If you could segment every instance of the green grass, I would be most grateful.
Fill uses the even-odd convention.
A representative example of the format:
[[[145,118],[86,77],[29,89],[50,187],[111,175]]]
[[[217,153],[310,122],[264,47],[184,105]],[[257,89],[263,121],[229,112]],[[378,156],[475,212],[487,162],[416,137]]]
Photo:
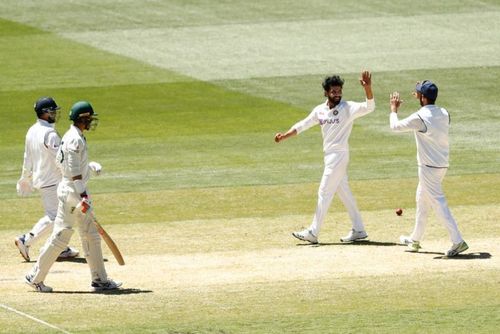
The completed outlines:
[[[500,268],[497,258],[500,148],[498,102],[500,7],[499,1],[396,2],[362,0],[352,4],[319,0],[303,2],[235,1],[87,1],[76,3],[52,0],[39,2],[9,0],[0,2],[0,213],[0,290],[3,303],[75,333],[93,332],[160,333],[282,333],[322,332],[487,333],[497,330]],[[118,267],[105,249],[111,276],[125,281],[125,293],[106,295],[80,293],[89,278],[86,265],[60,262],[48,278],[59,294],[43,295],[28,293],[18,280],[31,266],[21,260],[12,245],[13,235],[27,231],[42,213],[39,197],[17,198],[15,184],[20,174],[25,134],[35,117],[31,105],[42,95],[52,95],[63,108],[57,130],[63,134],[70,122],[65,118],[72,103],[87,98],[101,116],[97,131],[88,134],[90,157],[104,165],[103,175],[90,182],[98,216],[122,249],[128,266]],[[315,207],[317,187],[322,173],[321,137],[318,127],[278,145],[273,142],[274,133],[286,130],[324,99],[320,85],[325,75],[336,72],[345,77],[344,96],[352,101],[364,99],[357,75],[365,67],[372,70],[377,110],[356,123],[350,140],[351,158],[348,175],[372,241],[384,244],[345,248],[334,243],[348,228],[348,216],[338,200],[334,200],[320,239],[325,244],[317,248],[298,247],[289,232],[309,224]],[[416,148],[412,134],[392,134],[388,127],[388,94],[400,90],[404,100],[401,116],[408,115],[419,107],[411,95],[416,80],[433,79],[440,87],[439,104],[451,111],[451,166],[444,184],[450,207],[471,247],[470,254],[489,254],[491,258],[436,262],[436,254],[449,244],[444,228],[431,216],[424,246],[429,253],[410,256],[393,244],[401,233],[412,231],[416,177]],[[47,328],[0,308],[0,332],[54,332]],[[372,269],[383,263],[390,267],[385,273],[366,275],[357,271],[341,274],[354,263]],[[280,277],[266,277],[266,266],[287,268],[289,261],[298,267]],[[330,261],[339,268],[325,275],[323,266]],[[245,280],[253,271],[263,270],[263,278]],[[315,261],[309,271],[303,269],[304,259]],[[394,215],[396,206],[406,209],[402,218]],[[370,261],[382,255],[382,263]]]
[[[131,296],[105,296],[97,300],[113,307],[100,309],[100,318],[110,319],[95,327],[95,318],[83,317],[72,327],[72,332],[85,332],[89,330],[95,333],[123,332],[128,333],[146,332],[179,333],[230,333],[239,332],[262,333],[298,333],[323,331],[345,333],[365,332],[440,333],[488,333],[499,319],[495,311],[500,305],[487,293],[487,289],[495,289],[494,276],[487,272],[479,272],[474,279],[462,274],[456,276],[456,281],[443,286],[434,282],[446,280],[446,274],[430,274],[409,282],[406,277],[372,277],[377,281],[376,286],[352,289],[356,286],[366,286],[366,280],[358,278],[348,278],[337,280],[333,286],[331,282],[310,282],[305,292],[301,282],[271,285],[263,284],[229,286],[224,295],[212,291],[168,292],[164,298],[158,300],[156,306],[149,306],[147,319],[139,312],[130,313],[129,309],[136,308],[142,309],[152,295],[147,293],[135,295],[135,302],[122,305],[115,299],[131,299]],[[49,317],[65,329],[62,317],[50,315],[43,308],[44,302],[51,301],[50,297],[43,296],[38,302],[35,298],[30,306],[25,308],[26,312],[37,313],[42,317]],[[15,326],[21,331],[51,332],[39,326],[2,317],[0,311],[0,317],[6,325]],[[79,308],[71,306],[88,300],[77,295],[67,295],[66,300],[70,312],[79,312]],[[421,295],[421,287],[429,284],[428,297],[423,299]],[[449,289],[460,289],[460,295],[450,296],[444,292]],[[480,302],[481,306],[463,302],[470,299]],[[358,291],[358,295],[349,295],[353,290]],[[53,311],[64,311],[55,307]],[[117,318],[116,313],[123,315]]]
[[[380,253],[373,245],[345,246],[332,243],[346,228],[346,214],[332,213],[325,225],[322,238],[324,244],[318,247],[297,247],[295,241],[288,237],[292,222],[307,221],[308,216],[285,216],[263,219],[219,219],[192,221],[163,222],[149,225],[138,223],[131,226],[107,223],[108,229],[120,244],[128,265],[119,269],[106,249],[107,267],[117,275],[127,277],[127,292],[119,295],[102,295],[86,294],[84,287],[87,279],[85,266],[78,263],[58,263],[49,280],[59,293],[39,295],[27,292],[12,275],[13,268],[22,271],[29,269],[29,264],[20,264],[17,257],[4,257],[0,263],[8,274],[2,285],[13,288],[3,290],[3,303],[73,332],[144,332],[217,333],[250,332],[255,333],[312,332],[330,329],[334,332],[395,332],[412,333],[431,332],[486,333],[496,326],[498,316],[495,311],[498,306],[498,271],[489,259],[441,260],[434,258],[436,253],[415,255],[404,253],[400,247],[389,244],[397,234],[411,227],[412,210],[408,210],[403,217],[396,217],[391,210],[380,210],[364,214],[373,241],[389,243],[382,250],[389,255],[387,265],[397,271],[383,274],[364,273],[359,262],[376,267],[384,264],[376,261]],[[264,279],[247,282],[223,282],[226,272],[242,275],[259,267],[240,268],[223,258],[240,257],[242,266],[249,261],[258,263],[263,259],[277,265],[292,261],[295,253],[328,254],[328,258],[313,260],[305,267],[290,272],[298,278]],[[494,224],[499,211],[495,204],[488,206],[458,206],[454,212],[469,240],[474,254],[494,251],[479,245],[486,225]],[[42,326],[23,321],[9,313],[0,313],[0,319],[16,332],[30,330],[44,332]],[[96,305],[106,305],[98,308],[99,324],[92,318],[84,317],[73,322],[68,320],[68,314],[80,314],[82,305],[92,309]],[[334,268],[332,276],[322,274],[323,262],[333,262],[337,265],[351,266],[355,273],[338,274],[345,267]],[[203,278],[189,277],[199,267],[201,273],[213,270],[213,284],[199,285]],[[443,228],[437,224],[431,224],[428,229],[429,236],[441,236],[441,245],[446,245]],[[360,258],[358,254],[366,249],[373,249],[372,260]],[[423,244],[426,251],[437,252],[434,239]],[[185,279],[192,280],[193,284],[178,284],[178,275],[185,272]],[[319,278],[299,278],[301,272],[314,274],[317,269]],[[201,260],[220,261],[226,265],[202,264]],[[141,233],[147,227],[149,243],[144,242]],[[281,261],[268,254],[273,252],[284,256]],[[3,244],[0,250],[6,254],[12,249]],[[389,262],[406,260],[400,267]],[[0,237],[7,238],[10,231],[1,231]],[[166,268],[162,276],[157,276],[158,268]],[[136,270],[149,267],[150,273]]]

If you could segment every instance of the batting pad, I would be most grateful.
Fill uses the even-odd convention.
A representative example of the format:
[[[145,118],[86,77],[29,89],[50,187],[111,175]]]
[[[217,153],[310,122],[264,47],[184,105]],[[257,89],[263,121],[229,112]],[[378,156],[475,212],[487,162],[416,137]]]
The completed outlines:
[[[48,273],[48,272],[62,251],[65,250],[74,232],[74,230],[66,228],[63,228],[52,234],[45,245],[42,252],[39,257],[36,265],[35,266],[35,271],[33,274],[33,282],[38,283],[43,282]]]
[[[92,280],[96,280],[99,279],[104,282],[107,281],[107,274],[104,265],[101,243],[101,238],[94,223],[88,221],[84,221],[79,225],[80,227],[79,231],[82,243],[82,247],[84,256],[85,257],[90,269]]]

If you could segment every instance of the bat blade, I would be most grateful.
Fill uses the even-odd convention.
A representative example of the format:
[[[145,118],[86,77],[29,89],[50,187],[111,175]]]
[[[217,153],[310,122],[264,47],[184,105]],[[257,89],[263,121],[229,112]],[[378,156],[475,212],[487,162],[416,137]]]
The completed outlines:
[[[99,223],[95,217],[93,217],[94,224],[95,224],[97,228],[99,233],[114,256],[117,261],[119,265],[125,265],[125,262],[121,253],[114,241]]]

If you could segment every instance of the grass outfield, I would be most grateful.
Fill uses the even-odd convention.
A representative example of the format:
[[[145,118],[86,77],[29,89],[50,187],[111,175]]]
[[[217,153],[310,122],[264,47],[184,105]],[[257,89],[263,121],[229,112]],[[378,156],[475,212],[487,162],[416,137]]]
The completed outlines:
[[[84,1],[77,3],[49,0],[38,3],[8,0],[0,3],[0,215],[0,332],[11,333],[113,333],[287,333],[320,332],[489,333],[497,331],[500,305],[499,218],[500,189],[497,84],[500,73],[500,3],[496,1],[399,2],[361,1],[349,5],[321,0],[287,3],[263,1],[189,2]],[[114,294],[89,294],[88,269],[83,259],[56,263],[46,281],[57,293],[36,295],[20,281],[32,264],[23,262],[13,246],[13,237],[28,230],[42,213],[38,196],[17,198],[14,186],[20,174],[25,132],[34,121],[33,102],[41,95],[52,95],[64,110],[57,128],[61,134],[67,129],[66,111],[76,100],[89,99],[101,117],[97,131],[88,134],[90,157],[104,165],[104,174],[90,182],[98,217],[123,251],[127,266],[119,267],[103,245],[109,276],[125,282],[122,292]],[[320,83],[331,70],[345,76],[344,97],[355,101],[364,98],[356,78],[364,67],[371,69],[378,110],[356,122],[350,141],[351,153],[349,176],[371,240],[357,245],[340,245],[337,240],[349,230],[348,216],[338,200],[334,201],[317,246],[301,245],[289,233],[310,224],[322,169],[321,137],[318,127],[278,145],[273,142],[274,132],[286,130],[323,99]],[[443,226],[431,215],[422,254],[408,254],[397,242],[399,234],[412,231],[416,177],[414,136],[391,134],[388,128],[388,94],[399,89],[405,101],[401,114],[406,116],[418,107],[410,94],[416,80],[433,79],[440,86],[439,104],[451,111],[451,166],[444,184],[448,200],[470,249],[457,260],[442,259],[449,242]],[[405,208],[402,218],[393,214],[396,206]],[[42,325],[25,315],[45,321]],[[80,249],[77,236],[71,242]],[[41,245],[34,246],[32,258]]]

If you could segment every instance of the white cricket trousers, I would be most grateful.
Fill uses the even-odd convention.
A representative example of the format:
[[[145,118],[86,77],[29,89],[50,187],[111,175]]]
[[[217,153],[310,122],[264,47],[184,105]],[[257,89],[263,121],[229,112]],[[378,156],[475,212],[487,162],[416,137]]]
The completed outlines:
[[[51,230],[53,226],[54,220],[57,214],[58,204],[57,189],[57,185],[39,189],[41,197],[43,207],[46,215],[38,220],[29,233],[25,235],[25,245],[30,246],[38,240],[47,236]]]
[[[334,196],[336,192],[346,208],[350,217],[353,229],[357,231],[363,231],[365,230],[359,210],[358,210],[356,201],[349,187],[347,173],[347,168],[349,161],[349,151],[327,153],[324,157],[324,162],[325,166],[324,171],[318,192],[318,200],[316,210],[310,229],[313,235],[318,237],[320,230],[325,218]]]
[[[53,221],[57,215],[58,205],[57,189],[57,185],[53,185],[53,186],[42,188],[39,190],[41,195],[42,203],[45,211],[45,215],[51,220]]]
[[[72,182],[63,180],[59,185],[57,191],[59,202],[57,216],[55,220],[52,234],[45,244],[44,248],[32,270],[34,276],[33,282],[38,283],[44,280],[52,266],[61,252],[66,248],[74,232],[73,228],[77,226],[82,243],[83,252],[90,269],[92,280],[96,280],[107,281],[107,274],[104,265],[101,246],[101,239],[96,227],[93,223],[90,216],[82,214],[80,210],[75,209],[80,200]]]
[[[457,224],[450,211],[442,188],[442,182],[447,172],[447,168],[436,168],[424,166],[419,166],[418,169],[419,182],[416,193],[416,202],[417,206],[416,213],[416,218],[414,230],[410,237],[412,240],[421,241],[424,234],[428,216],[431,209],[434,209],[439,220],[441,220],[448,232],[452,243],[456,244],[464,241],[458,229]]]

